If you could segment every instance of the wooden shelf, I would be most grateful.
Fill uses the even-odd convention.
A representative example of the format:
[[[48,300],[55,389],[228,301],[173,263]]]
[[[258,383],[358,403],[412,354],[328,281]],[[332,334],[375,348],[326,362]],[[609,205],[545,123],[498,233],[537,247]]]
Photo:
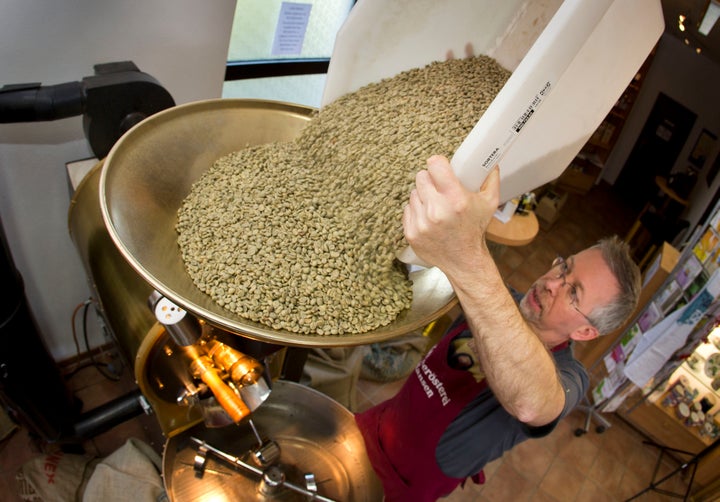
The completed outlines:
[[[636,100],[643,83],[644,78],[654,56],[655,50],[653,50],[633,79],[629,84],[614,106],[596,130],[578,155],[581,158],[597,158],[593,163],[602,169],[611,151],[617,142],[626,120]],[[566,183],[571,191],[586,193],[598,178],[599,172],[588,187],[587,179],[576,180],[572,175],[566,176]],[[572,163],[568,169],[573,168]],[[568,177],[574,178],[568,181]],[[560,181],[562,185],[562,175]]]

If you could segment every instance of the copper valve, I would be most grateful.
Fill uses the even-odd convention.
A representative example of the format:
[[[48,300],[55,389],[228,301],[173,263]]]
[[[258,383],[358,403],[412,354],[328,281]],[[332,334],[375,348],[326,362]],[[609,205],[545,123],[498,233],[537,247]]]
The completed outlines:
[[[208,354],[216,365],[222,368],[225,372],[229,374],[232,380],[240,386],[245,386],[254,384],[261,378],[264,368],[258,361],[236,350],[231,347],[216,340],[209,340],[206,344]]]
[[[225,383],[219,374],[219,370],[214,365],[211,359],[206,355],[201,355],[196,346],[192,345],[183,348],[191,360],[189,368],[195,378],[200,378],[210,389],[220,405],[235,423],[239,422],[246,416],[250,414],[250,410],[236,392]]]

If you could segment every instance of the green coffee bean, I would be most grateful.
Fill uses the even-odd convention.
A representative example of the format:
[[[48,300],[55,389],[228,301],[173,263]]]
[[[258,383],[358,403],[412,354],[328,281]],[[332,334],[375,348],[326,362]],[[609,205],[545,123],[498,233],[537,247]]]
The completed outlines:
[[[251,146],[220,158],[194,185],[178,211],[178,242],[186,268],[196,286],[230,312],[266,325],[300,334],[347,335],[363,333],[388,324],[412,304],[412,286],[403,267],[398,265],[394,253],[405,245],[400,218],[416,174],[431,154],[451,156],[484,112],[510,75],[487,55],[430,64],[366,86],[342,97],[315,113],[295,141]]]

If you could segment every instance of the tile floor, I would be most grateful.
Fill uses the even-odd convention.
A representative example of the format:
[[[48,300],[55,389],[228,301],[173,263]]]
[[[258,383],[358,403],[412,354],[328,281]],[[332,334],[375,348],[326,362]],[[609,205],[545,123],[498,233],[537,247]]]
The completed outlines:
[[[479,487],[471,484],[449,496],[447,501],[618,501],[627,499],[649,485],[657,456],[656,450],[642,442],[645,438],[619,419],[609,416],[614,425],[603,434],[592,432],[577,438],[572,432],[584,422],[584,416],[577,411],[561,422],[555,431],[546,438],[522,444],[486,468],[487,482]],[[509,284],[520,290],[526,289],[538,275],[544,272],[556,255],[567,255],[594,243],[600,237],[615,233],[623,237],[636,215],[614,197],[607,186],[595,186],[586,196],[570,194],[560,219],[551,226],[542,225],[540,233],[531,244],[518,248],[505,248],[498,260],[499,269]],[[16,490],[15,476],[18,469],[25,461],[55,447],[32,439],[24,428],[20,428],[0,442],[0,499],[7,502],[21,502]],[[86,453],[102,457],[110,454],[132,436],[145,440],[161,454],[163,438],[152,416],[142,416],[126,422],[83,443]],[[92,367],[75,374],[68,384],[89,409],[133,389],[132,377],[126,369],[120,382],[108,381]],[[358,405],[361,409],[392,395],[399,389],[401,381],[383,384],[361,380],[358,386]],[[675,476],[662,487],[677,492],[684,490],[685,482],[680,476]],[[676,500],[651,491],[638,500]],[[663,464],[663,473],[675,466],[670,464]]]

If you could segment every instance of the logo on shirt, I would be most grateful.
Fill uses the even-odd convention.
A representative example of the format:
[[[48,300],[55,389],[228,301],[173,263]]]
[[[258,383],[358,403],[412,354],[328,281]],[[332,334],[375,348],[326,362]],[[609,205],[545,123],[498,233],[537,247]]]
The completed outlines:
[[[442,406],[446,406],[450,401],[443,384],[437,376],[427,365],[424,359],[419,366],[415,368],[416,375],[427,397],[431,398],[434,394],[433,386],[438,393],[441,400]],[[426,358],[434,351],[435,347],[433,347],[427,354]]]

